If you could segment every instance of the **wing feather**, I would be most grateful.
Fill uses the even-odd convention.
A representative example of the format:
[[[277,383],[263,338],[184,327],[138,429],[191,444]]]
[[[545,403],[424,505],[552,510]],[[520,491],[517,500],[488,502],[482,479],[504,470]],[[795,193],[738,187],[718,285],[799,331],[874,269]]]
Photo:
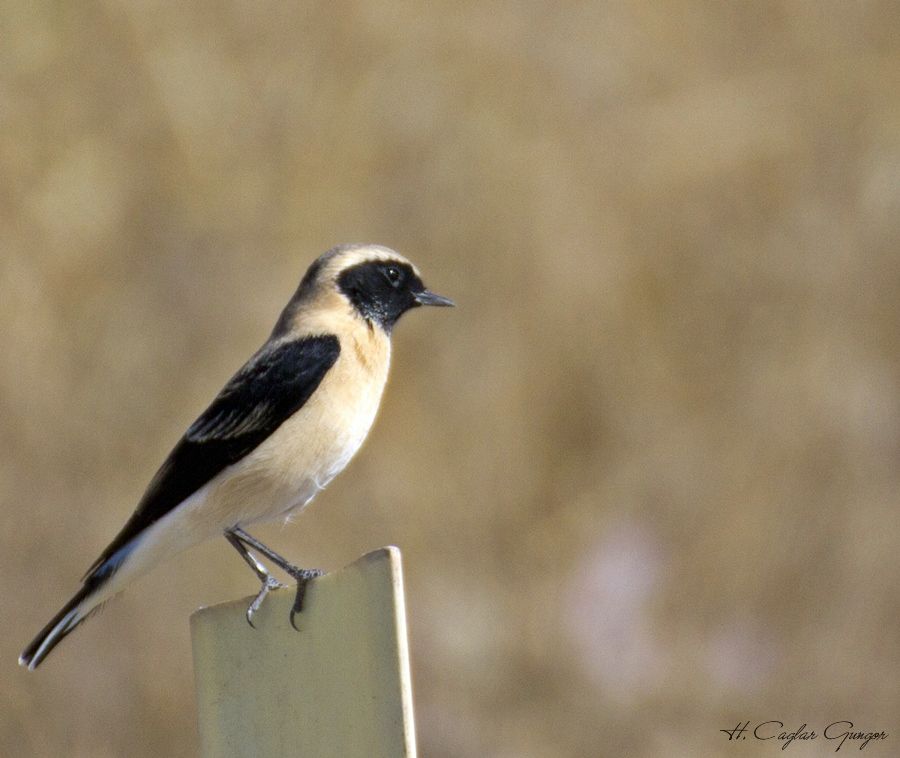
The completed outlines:
[[[123,547],[197,491],[228,466],[235,463],[252,451],[305,404],[340,355],[339,339],[333,335],[320,335],[265,346],[236,373],[202,415],[191,425],[157,472],[134,513],[118,535],[88,571],[87,576],[114,571],[116,566],[104,567]]]

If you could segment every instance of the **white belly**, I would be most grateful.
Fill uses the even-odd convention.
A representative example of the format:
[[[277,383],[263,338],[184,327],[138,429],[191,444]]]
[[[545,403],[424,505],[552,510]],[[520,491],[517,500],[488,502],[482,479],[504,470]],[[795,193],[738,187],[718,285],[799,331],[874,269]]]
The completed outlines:
[[[374,402],[361,402],[355,413],[348,409],[343,412],[327,414],[327,418],[312,419],[310,414],[299,413],[284,425],[243,462],[239,472],[220,488],[225,500],[233,500],[235,496],[246,498],[246,505],[234,509],[244,514],[239,523],[243,525],[287,517],[296,509],[302,509],[344,469],[362,445],[374,421],[378,405],[376,397]]]

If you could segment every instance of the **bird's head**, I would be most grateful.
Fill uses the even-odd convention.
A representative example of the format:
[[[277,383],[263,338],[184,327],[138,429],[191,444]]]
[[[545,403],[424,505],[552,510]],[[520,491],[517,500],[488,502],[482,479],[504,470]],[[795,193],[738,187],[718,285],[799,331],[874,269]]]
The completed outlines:
[[[306,273],[295,298],[299,300],[312,299],[323,293],[335,293],[350,305],[356,314],[371,324],[379,327],[389,334],[397,321],[406,311],[419,306],[451,306],[455,304],[449,299],[431,292],[424,285],[417,269],[410,261],[391,249],[376,245],[345,245],[331,249],[315,260]]]

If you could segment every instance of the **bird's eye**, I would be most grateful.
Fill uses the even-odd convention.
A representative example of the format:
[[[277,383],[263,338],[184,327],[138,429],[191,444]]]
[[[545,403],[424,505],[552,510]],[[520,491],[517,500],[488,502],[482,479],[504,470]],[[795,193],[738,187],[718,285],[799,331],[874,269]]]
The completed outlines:
[[[402,275],[399,269],[392,266],[384,268],[384,273],[391,285],[396,288],[400,285],[402,279]]]

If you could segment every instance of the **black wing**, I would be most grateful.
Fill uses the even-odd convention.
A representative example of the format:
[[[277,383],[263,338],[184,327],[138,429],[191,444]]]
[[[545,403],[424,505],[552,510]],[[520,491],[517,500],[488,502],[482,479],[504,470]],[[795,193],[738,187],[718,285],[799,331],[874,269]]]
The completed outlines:
[[[114,571],[120,562],[116,554],[123,558],[128,551],[122,551],[138,534],[164,516],[226,468],[251,452],[304,404],[316,389],[341,352],[336,335],[308,337],[261,349],[226,385],[210,406],[189,428],[157,472],[134,513],[118,535],[88,571],[88,576],[99,579]]]

